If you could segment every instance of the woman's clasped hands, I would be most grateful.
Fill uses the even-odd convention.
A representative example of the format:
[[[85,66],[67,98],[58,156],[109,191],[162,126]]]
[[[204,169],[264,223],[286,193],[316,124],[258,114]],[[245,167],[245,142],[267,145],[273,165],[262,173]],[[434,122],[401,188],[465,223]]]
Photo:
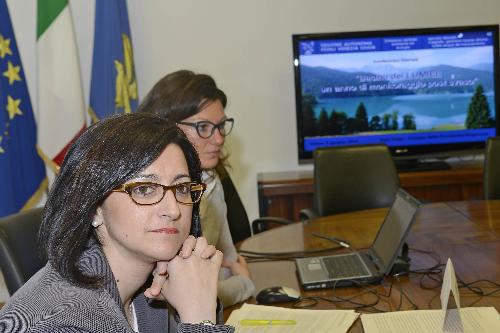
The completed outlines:
[[[176,309],[182,322],[189,323],[199,323],[206,319],[215,322],[216,316],[217,282],[223,256],[213,245],[209,245],[204,237],[196,238],[190,235],[184,242],[178,255],[169,261],[158,262],[153,274],[153,280],[151,285],[144,293],[147,298],[166,300]]]

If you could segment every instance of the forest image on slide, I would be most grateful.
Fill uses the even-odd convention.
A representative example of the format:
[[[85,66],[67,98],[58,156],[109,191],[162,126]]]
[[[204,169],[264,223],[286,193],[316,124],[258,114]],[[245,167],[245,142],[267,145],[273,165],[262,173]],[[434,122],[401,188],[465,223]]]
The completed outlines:
[[[343,110],[321,108],[319,113],[314,111],[318,106],[318,101],[314,95],[306,93],[302,95],[302,103],[301,107],[302,115],[302,135],[305,137],[328,136],[347,135],[365,135],[386,133],[390,133],[395,131],[416,132],[428,132],[433,130],[428,128],[423,129],[419,129],[414,115],[411,113],[402,113],[396,109],[369,117],[369,111],[362,100],[360,101],[355,111],[354,116],[350,116]],[[491,115],[490,107],[483,88],[482,84],[477,84],[474,88],[474,92],[470,98],[464,123],[462,128],[471,129],[488,128],[494,126],[494,120]],[[443,130],[443,128],[439,128],[435,130]]]

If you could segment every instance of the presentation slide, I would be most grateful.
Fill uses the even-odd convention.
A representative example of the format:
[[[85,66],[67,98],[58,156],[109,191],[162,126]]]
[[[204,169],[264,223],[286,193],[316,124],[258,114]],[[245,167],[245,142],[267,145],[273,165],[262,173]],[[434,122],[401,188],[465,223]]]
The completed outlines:
[[[347,39],[311,40],[301,41],[299,45],[299,61],[301,81],[304,148],[309,151],[321,146],[330,146],[352,144],[383,143],[392,146],[404,145],[439,144],[459,142],[479,142],[495,134],[494,57],[492,32],[457,33]]]

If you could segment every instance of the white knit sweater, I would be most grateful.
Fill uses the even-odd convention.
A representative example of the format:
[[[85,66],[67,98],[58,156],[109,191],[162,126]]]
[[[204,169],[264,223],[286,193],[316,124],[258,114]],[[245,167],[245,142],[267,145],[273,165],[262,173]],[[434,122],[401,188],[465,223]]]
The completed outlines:
[[[207,239],[208,243],[213,245],[224,254],[224,260],[231,261],[236,261],[237,257],[237,253],[230,233],[227,217],[227,208],[224,197],[224,194],[221,182],[215,171],[204,171],[202,177],[203,182],[207,183],[207,188],[201,200],[200,207],[200,213],[203,236]],[[255,287],[252,281],[248,278],[244,276],[233,276],[228,268],[222,268],[219,277],[218,296],[225,308],[232,305],[245,300],[255,294]]]

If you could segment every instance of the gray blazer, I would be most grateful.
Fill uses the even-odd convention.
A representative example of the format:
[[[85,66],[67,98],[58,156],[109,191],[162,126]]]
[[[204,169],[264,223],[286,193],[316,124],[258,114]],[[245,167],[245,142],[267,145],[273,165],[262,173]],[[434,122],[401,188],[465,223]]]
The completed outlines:
[[[31,332],[35,333],[60,332],[71,332],[102,333],[121,332],[134,333],[126,319],[116,283],[108,263],[99,245],[94,242],[84,252],[79,264],[86,274],[104,276],[106,283],[102,288],[93,289],[76,286],[62,277],[49,263],[32,277],[27,283],[14,294],[0,311],[0,332]],[[166,303],[157,301],[150,302],[140,291],[133,301],[140,333],[166,332],[171,333],[204,332],[233,332],[233,327],[224,325],[208,326],[199,324],[195,325],[179,323],[174,311]]]

